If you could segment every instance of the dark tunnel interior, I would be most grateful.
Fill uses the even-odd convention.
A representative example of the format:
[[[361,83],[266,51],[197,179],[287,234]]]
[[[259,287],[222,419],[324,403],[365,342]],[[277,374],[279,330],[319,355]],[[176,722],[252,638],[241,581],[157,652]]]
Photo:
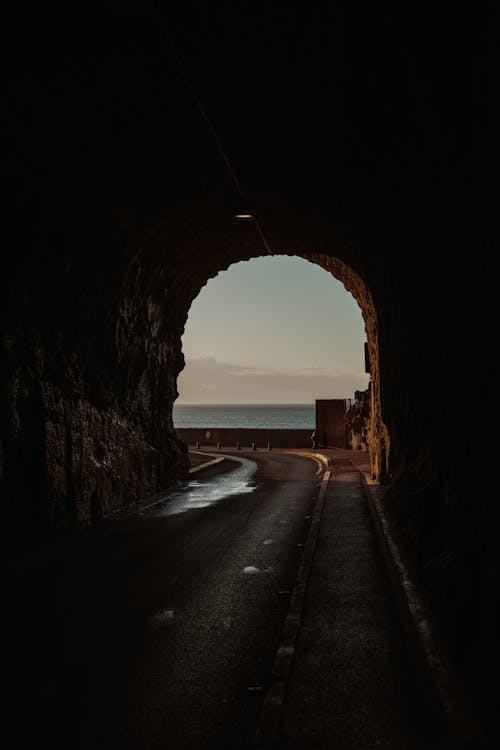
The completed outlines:
[[[2,267],[1,469],[1,548],[4,562],[61,533],[92,526],[134,498],[151,496],[187,476],[188,458],[171,422],[177,377],[184,364],[180,341],[191,303],[209,279],[234,262],[266,254],[256,227],[233,220],[236,210],[251,206],[275,254],[299,255],[320,265],[343,282],[361,306],[366,325],[372,378],[370,444],[373,477],[388,487],[387,499],[454,656],[479,703],[494,705],[486,687],[499,668],[497,636],[499,579],[498,438],[493,363],[498,320],[490,167],[493,153],[489,110],[494,84],[491,27],[478,10],[386,9],[374,4],[360,13],[353,5],[332,3],[326,11],[283,4],[147,4],[114,2],[107,13],[32,23],[12,20],[3,54],[5,122],[3,165],[7,198]]]

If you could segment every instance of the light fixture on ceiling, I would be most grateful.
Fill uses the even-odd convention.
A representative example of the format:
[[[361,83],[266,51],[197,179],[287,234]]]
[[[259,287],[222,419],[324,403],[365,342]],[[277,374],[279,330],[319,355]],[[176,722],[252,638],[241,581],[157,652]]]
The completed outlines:
[[[256,228],[259,235],[266,250],[269,255],[273,255],[274,254],[266,238],[258,220],[257,219],[254,212],[250,210],[240,210],[235,213],[234,217],[237,221],[252,224]]]

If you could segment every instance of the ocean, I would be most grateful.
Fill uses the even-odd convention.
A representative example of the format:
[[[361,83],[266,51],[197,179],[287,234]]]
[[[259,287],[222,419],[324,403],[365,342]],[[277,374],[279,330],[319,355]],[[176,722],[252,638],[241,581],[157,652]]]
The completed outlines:
[[[256,404],[244,405],[173,405],[173,422],[175,428],[247,428],[290,429],[315,429],[315,404],[294,404],[260,405]]]

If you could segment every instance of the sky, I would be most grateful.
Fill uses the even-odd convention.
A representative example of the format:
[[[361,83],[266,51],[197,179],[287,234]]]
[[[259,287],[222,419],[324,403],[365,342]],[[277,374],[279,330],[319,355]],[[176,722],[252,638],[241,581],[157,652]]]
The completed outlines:
[[[186,364],[178,379],[178,404],[261,404],[312,403],[321,398],[352,398],[355,391],[367,388],[369,376],[364,372],[364,343],[366,336],[360,308],[342,283],[318,265],[297,257],[281,256],[266,256],[235,264],[209,281],[192,304],[182,340]]]

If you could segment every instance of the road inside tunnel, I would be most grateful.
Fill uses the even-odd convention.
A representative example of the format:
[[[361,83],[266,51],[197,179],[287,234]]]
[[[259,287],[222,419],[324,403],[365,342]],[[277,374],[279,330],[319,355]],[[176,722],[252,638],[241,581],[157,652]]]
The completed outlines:
[[[309,522],[308,518],[318,487],[317,463],[306,458],[259,454],[256,467],[249,459],[226,461],[235,467],[220,474],[216,468],[197,477],[194,489],[206,486],[211,494],[220,481],[242,487],[241,471],[252,485],[250,491],[231,494],[182,512],[169,512],[187,501],[176,491],[168,501],[125,519],[110,521],[72,541],[59,541],[42,560],[34,558],[26,568],[17,567],[1,588],[5,614],[4,641],[10,653],[3,670],[9,689],[7,717],[17,747],[26,747],[34,740],[63,748],[190,748],[251,747],[263,688],[268,680],[289,598],[279,592],[292,589]]]
[[[35,741],[53,748],[143,750],[212,750],[223,747],[253,748],[268,740],[265,718],[276,684],[276,670],[292,619],[297,616],[297,597],[307,568],[304,602],[283,707],[272,712],[282,728],[278,745],[283,750],[330,747],[333,737],[340,747],[432,750],[451,747],[439,701],[414,655],[416,647],[400,622],[365,496],[355,451],[334,451],[322,478],[326,462],[296,453],[260,451],[229,451],[220,463],[199,469],[201,456],[194,456],[192,480],[148,507],[139,507],[126,517],[110,519],[86,533],[65,538],[2,570],[4,681],[8,689],[4,705],[4,732],[13,738],[12,747],[27,749]]]

